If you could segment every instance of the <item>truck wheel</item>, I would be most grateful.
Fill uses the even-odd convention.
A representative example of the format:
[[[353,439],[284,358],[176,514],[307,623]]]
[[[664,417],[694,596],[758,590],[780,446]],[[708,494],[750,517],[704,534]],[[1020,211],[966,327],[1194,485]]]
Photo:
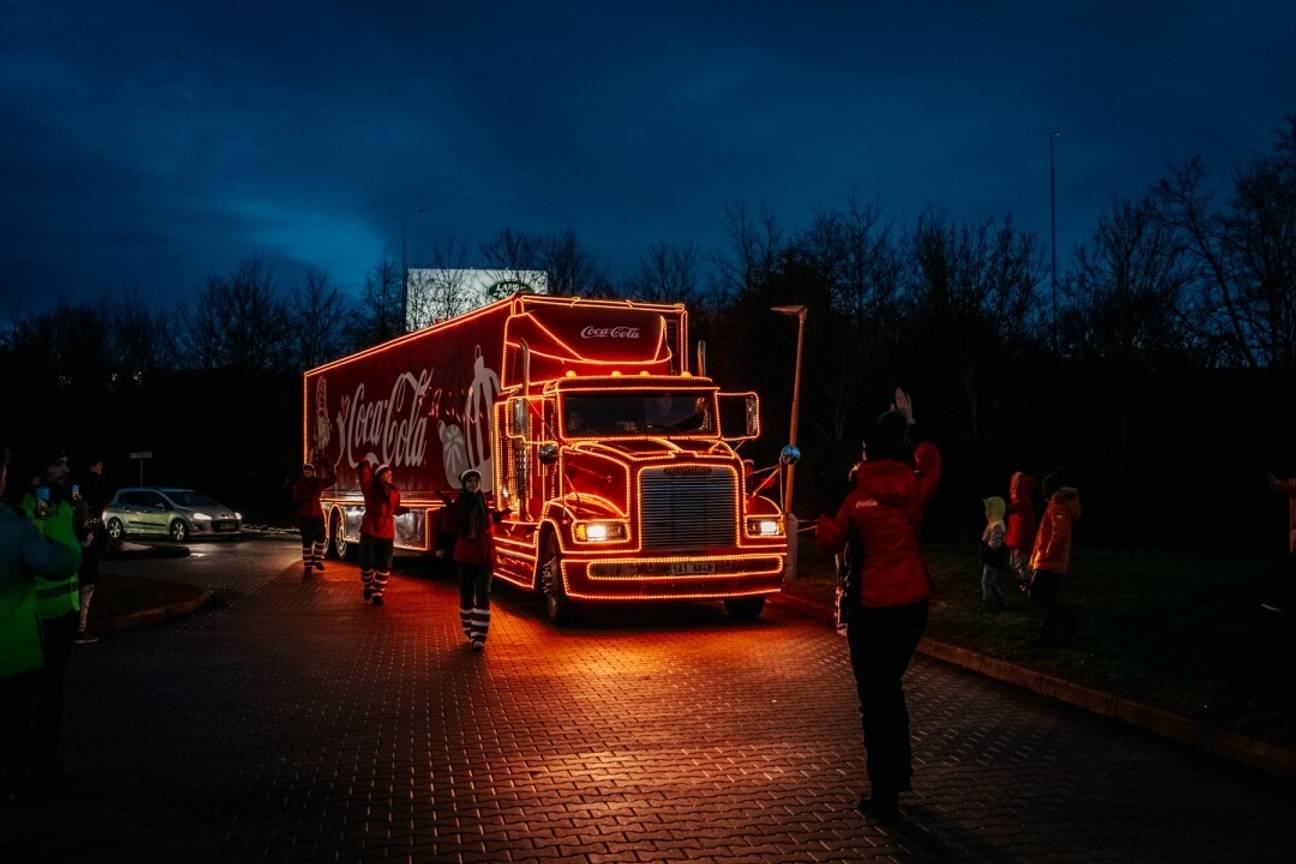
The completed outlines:
[[[556,626],[565,626],[575,623],[576,617],[574,604],[565,593],[561,572],[561,553],[556,535],[550,532],[546,539],[541,567],[541,578],[546,614],[550,622]]]
[[[339,513],[335,510],[333,518],[332,540],[331,544],[336,558],[340,560],[349,560],[354,557],[355,544],[348,541],[344,534],[341,517]]]
[[[189,528],[183,519],[176,519],[171,522],[169,528],[169,535],[172,540],[176,542],[183,542],[189,537]]]
[[[723,602],[727,612],[731,618],[741,621],[751,621],[757,619],[762,613],[767,598],[763,595],[727,599]]]
[[[326,556],[332,559],[343,559],[346,549],[346,541],[341,537],[340,526],[340,516],[337,510],[332,510],[329,517],[326,547]]]
[[[108,520],[106,527],[108,535],[113,541],[120,540],[125,534],[124,527],[121,521],[115,517]]]

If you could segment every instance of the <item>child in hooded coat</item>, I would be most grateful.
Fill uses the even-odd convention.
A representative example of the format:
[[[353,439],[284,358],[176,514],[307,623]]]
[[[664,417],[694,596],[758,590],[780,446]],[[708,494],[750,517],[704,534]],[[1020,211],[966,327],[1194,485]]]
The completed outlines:
[[[1075,487],[1064,486],[1058,489],[1050,498],[1038,531],[1031,562],[1034,572],[1030,588],[1030,599],[1044,610],[1045,616],[1035,644],[1050,648],[1056,643],[1060,628],[1070,629],[1071,621],[1058,599],[1063,577],[1068,573],[1072,539],[1072,525],[1081,515],[1079,492]]]
[[[1006,505],[1002,497],[994,496],[983,500],[986,522],[981,539],[980,559],[983,566],[982,583],[983,609],[992,612],[999,612],[1004,606],[1002,580],[1006,577],[1008,566],[1007,548],[1005,544],[1006,527],[1004,520]]]
[[[1004,544],[1008,550],[1008,566],[1016,576],[1020,590],[1025,591],[1029,585],[1031,577],[1030,559],[1037,529],[1037,519],[1033,498],[1036,482],[1033,477],[1023,472],[1015,472],[1010,481],[1008,505],[1006,511],[1006,534]]]

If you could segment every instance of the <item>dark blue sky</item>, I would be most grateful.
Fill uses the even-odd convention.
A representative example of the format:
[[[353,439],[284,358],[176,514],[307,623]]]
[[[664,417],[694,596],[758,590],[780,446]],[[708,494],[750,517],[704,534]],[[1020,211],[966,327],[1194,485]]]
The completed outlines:
[[[1296,106],[1296,17],[1290,3],[1078,3],[1063,11],[1054,3],[800,4],[714,6],[630,4],[358,4],[333,12],[324,4],[222,4],[202,9],[179,3],[0,2],[0,315],[40,306],[56,295],[76,299],[136,289],[144,298],[187,298],[209,272],[227,270],[255,249],[289,282],[311,265],[345,286],[357,286],[384,248],[398,255],[402,212],[433,208],[410,221],[410,264],[424,263],[436,240],[451,236],[474,247],[503,227],[542,232],[571,227],[618,275],[633,269],[645,247],[659,239],[722,248],[726,202],[766,202],[789,228],[803,226],[816,207],[840,204],[850,190],[881,199],[902,224],[933,203],[962,219],[1012,214],[1048,238],[1048,129],[1057,127],[1059,255],[1085,236],[1114,194],[1136,194],[1172,163],[1200,153],[1222,184],[1236,167],[1269,150],[1273,130]]]

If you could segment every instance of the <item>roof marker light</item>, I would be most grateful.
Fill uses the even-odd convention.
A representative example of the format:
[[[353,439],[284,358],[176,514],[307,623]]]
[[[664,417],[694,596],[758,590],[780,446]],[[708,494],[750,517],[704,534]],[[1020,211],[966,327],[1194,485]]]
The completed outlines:
[[[576,374],[574,370],[569,369],[565,373],[565,377],[570,378],[575,378]]]

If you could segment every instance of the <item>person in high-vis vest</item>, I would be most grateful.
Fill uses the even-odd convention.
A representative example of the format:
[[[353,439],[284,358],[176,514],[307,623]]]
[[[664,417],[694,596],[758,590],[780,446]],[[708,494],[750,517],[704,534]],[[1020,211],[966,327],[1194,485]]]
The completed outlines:
[[[23,498],[23,509],[39,533],[46,538],[71,550],[74,559],[69,569],[36,575],[36,611],[45,663],[38,677],[33,732],[31,783],[36,791],[57,789],[69,779],[57,757],[62,728],[64,701],[64,684],[73,646],[79,627],[79,570],[81,555],[80,542],[75,532],[73,510],[67,488],[67,460],[59,459],[51,463],[44,473],[43,483]]]
[[[27,762],[31,751],[32,711],[39,671],[44,664],[36,612],[37,598],[35,578],[67,573],[76,569],[77,549],[43,538],[29,520],[0,501],[0,803],[19,793],[26,785]],[[7,482],[8,450],[0,444],[0,496],[4,493]],[[52,519],[67,518],[70,532],[71,509],[46,518]]]

